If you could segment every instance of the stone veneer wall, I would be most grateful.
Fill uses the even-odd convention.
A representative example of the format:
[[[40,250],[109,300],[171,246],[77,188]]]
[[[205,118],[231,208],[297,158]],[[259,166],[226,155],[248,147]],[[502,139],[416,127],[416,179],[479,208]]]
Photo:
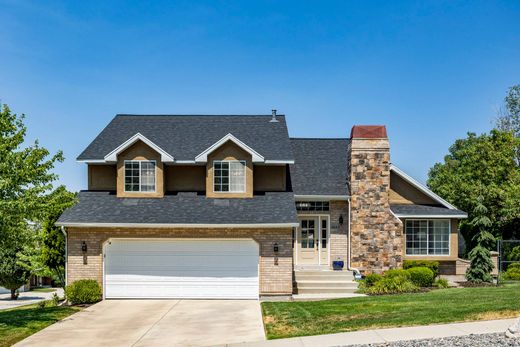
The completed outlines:
[[[390,181],[390,160],[389,143],[387,138],[352,138],[349,144],[349,171],[351,196],[351,228],[352,266],[364,272],[381,272],[388,269],[402,266],[403,247],[402,236],[403,229],[401,221],[391,213],[389,203]]]
[[[292,248],[292,228],[270,229],[220,229],[146,229],[110,228],[67,228],[68,241],[67,246],[67,283],[82,279],[96,279],[102,286],[103,276],[102,247],[104,242],[111,238],[250,238],[259,243],[260,249],[259,270],[260,294],[292,294],[292,273],[293,269]],[[84,264],[84,256],[81,250],[83,240],[87,245],[86,264]],[[276,241],[280,245],[277,260],[273,251],[273,245]]]

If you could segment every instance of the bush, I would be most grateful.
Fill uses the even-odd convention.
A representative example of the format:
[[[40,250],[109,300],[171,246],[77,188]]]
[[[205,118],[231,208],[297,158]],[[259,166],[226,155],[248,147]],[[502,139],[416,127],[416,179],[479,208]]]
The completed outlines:
[[[507,256],[507,260],[510,261],[520,261],[520,246],[515,246]]]
[[[434,281],[434,275],[433,271],[426,267],[414,267],[407,270],[406,270],[410,275],[411,282],[420,287],[430,287],[433,285]]]
[[[37,307],[40,309],[42,309],[46,307],[46,301],[44,300],[37,302]]]
[[[388,277],[384,276],[381,280],[377,282],[371,287],[366,289],[366,293],[375,295],[388,294],[406,293],[415,292],[420,289],[409,280],[402,276],[397,275],[393,277]]]
[[[503,278],[505,280],[520,280],[520,263],[514,263],[509,265],[506,272],[504,273]]]
[[[382,279],[382,276],[378,274],[373,273],[368,275],[364,278],[364,282],[366,287],[371,287],[376,283]]]
[[[448,288],[449,286],[448,280],[444,278],[438,278],[435,283],[435,285],[439,288]]]
[[[57,293],[53,293],[52,298],[52,305],[54,306],[58,306],[60,301],[60,299]]]
[[[434,274],[434,277],[437,277],[439,273],[439,263],[438,261],[418,260],[404,260],[403,267],[405,269],[409,269],[419,267],[426,267],[430,269]]]
[[[67,299],[70,303],[74,305],[81,304],[88,304],[95,303],[101,300],[102,296],[101,288],[96,280],[78,280],[69,285],[65,289],[65,295]]]
[[[385,272],[383,276],[385,278],[390,278],[401,277],[407,280],[411,280],[411,276],[409,272],[407,270],[399,269],[393,269]]]

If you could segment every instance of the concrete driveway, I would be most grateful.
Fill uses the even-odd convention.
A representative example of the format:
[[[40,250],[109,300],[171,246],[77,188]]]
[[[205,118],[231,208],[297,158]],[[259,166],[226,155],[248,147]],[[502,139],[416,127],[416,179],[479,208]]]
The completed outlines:
[[[106,300],[83,310],[35,334],[20,342],[15,346],[65,346],[70,347],[91,346],[204,346],[251,341],[265,340],[259,301],[247,300]]]

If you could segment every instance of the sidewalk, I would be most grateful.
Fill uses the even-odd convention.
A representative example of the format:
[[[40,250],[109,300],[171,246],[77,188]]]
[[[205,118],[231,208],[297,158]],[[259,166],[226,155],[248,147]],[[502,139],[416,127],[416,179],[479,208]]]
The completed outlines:
[[[34,292],[36,291],[21,292],[17,300],[10,300],[10,294],[0,294],[0,310],[2,310],[17,307],[36,303],[43,300],[48,300],[52,299],[53,294],[56,293],[61,297],[63,297],[64,293],[62,288],[54,288],[57,290],[54,292]]]
[[[500,333],[505,333],[506,329],[515,322],[516,318],[512,319],[483,321],[411,327],[370,330],[334,334],[303,337],[253,342],[237,344],[221,345],[219,346],[238,347],[275,347],[279,346],[290,347],[316,347],[345,346],[358,344],[381,343],[408,340],[437,338],[475,334]]]

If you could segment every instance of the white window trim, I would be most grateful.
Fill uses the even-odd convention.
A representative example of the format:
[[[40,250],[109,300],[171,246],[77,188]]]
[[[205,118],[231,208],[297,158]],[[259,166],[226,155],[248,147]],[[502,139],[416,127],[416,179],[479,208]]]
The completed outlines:
[[[156,193],[157,191],[157,165],[156,160],[124,160],[124,169],[123,167],[124,173],[123,178],[124,192],[131,193],[141,193],[139,194]],[[128,162],[139,162],[139,191],[130,191],[126,190],[126,163]],[[142,191],[141,188],[142,181],[141,178],[141,163],[144,162],[153,162],[154,164],[154,174],[155,178],[154,183],[154,190],[152,191]]]
[[[419,257],[417,258],[426,257],[446,257],[451,256],[451,219],[442,219],[422,218],[418,219],[417,217],[413,219],[406,219],[403,224],[404,232],[405,236],[404,240],[405,252],[405,257]],[[407,250],[406,227],[406,222],[409,221],[448,221],[448,254],[407,254]],[[428,229],[427,234],[427,252],[429,252],[429,234]],[[429,230],[429,225],[428,228]]]
[[[241,193],[246,193],[247,191],[247,164],[246,160],[214,160],[213,163],[213,192],[216,193],[220,194]],[[216,191],[215,188],[215,164],[216,162],[223,163],[240,162],[244,164],[244,190],[242,191],[231,191],[233,190],[225,191]],[[231,190],[231,176],[229,176],[228,181],[228,185]],[[229,166],[229,170],[228,168],[229,174],[230,172],[231,166]]]

